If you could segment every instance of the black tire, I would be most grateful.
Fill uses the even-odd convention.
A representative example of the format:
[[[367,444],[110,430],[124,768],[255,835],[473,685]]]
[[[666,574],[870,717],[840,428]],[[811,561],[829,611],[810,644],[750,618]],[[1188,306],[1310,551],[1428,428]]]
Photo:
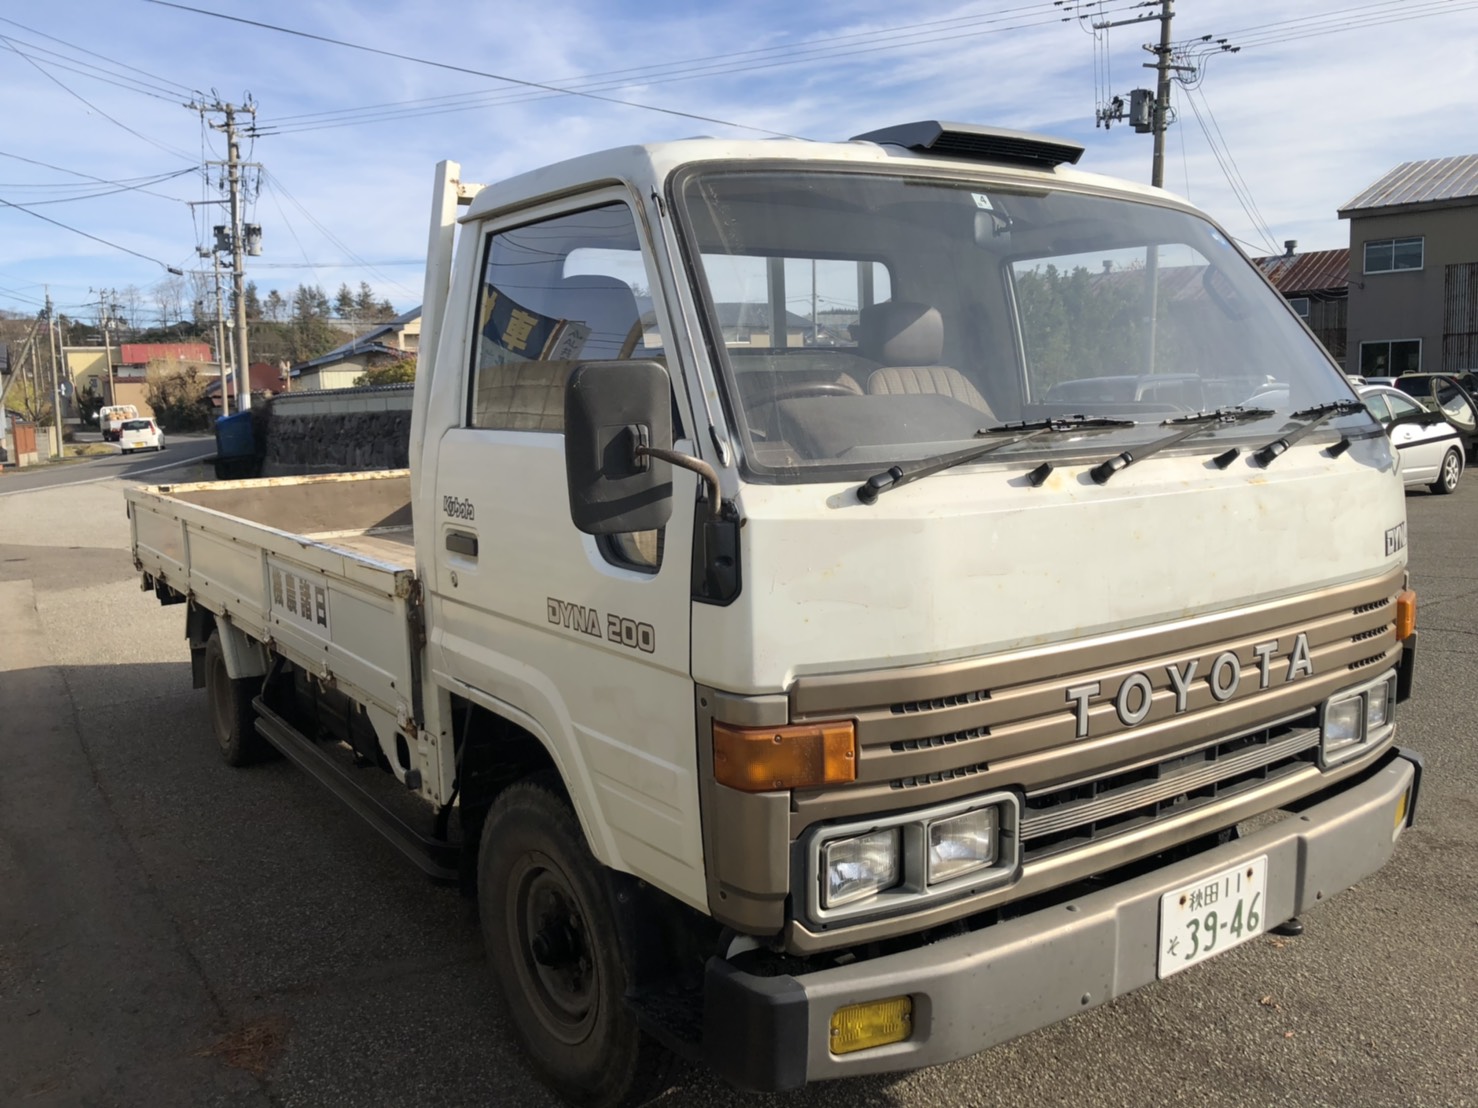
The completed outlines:
[[[556,1092],[581,1108],[626,1108],[646,1102],[666,1087],[673,1059],[665,1049],[640,1031],[624,999],[627,974],[605,876],[589,849],[574,813],[553,780],[538,777],[509,786],[495,801],[482,830],[477,875],[479,915],[488,957],[518,1037],[539,1076]]]
[[[205,686],[212,730],[227,765],[240,767],[271,757],[273,749],[255,730],[255,712],[251,703],[260,685],[260,679],[231,679],[227,670],[218,630],[213,630],[206,644],[204,658]]]
[[[1438,479],[1429,487],[1434,494],[1450,494],[1456,490],[1463,468],[1462,453],[1456,448],[1452,448],[1445,455],[1440,469]]]

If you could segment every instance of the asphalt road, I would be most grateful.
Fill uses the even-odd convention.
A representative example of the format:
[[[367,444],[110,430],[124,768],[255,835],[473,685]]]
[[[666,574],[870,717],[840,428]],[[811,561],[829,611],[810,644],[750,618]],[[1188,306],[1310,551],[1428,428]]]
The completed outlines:
[[[179,478],[168,474],[170,470],[193,464],[215,453],[214,436],[207,434],[170,434],[164,451],[131,452],[123,455],[115,445],[111,447],[114,453],[25,468],[9,467],[0,472],[0,496],[43,488],[124,478],[161,482]],[[100,436],[95,433],[79,435],[79,441],[101,442]]]
[[[518,1058],[491,989],[469,903],[454,890],[430,884],[285,762],[233,771],[221,763],[208,736],[203,695],[191,690],[181,607],[161,608],[140,591],[126,551],[127,529],[118,480],[21,491],[10,474],[1,483],[0,533],[0,1105],[133,1105],[552,1105]],[[1384,871],[1308,915],[1301,939],[1261,938],[1165,982],[976,1058],[898,1078],[826,1084],[786,1097],[748,1097],[690,1073],[663,1104],[803,1108],[1020,1105],[1451,1106],[1478,1104],[1478,750],[1473,716],[1478,674],[1478,473],[1453,496],[1409,495],[1411,565],[1421,600],[1421,656],[1415,701],[1401,708],[1400,740],[1428,755],[1420,818]]]

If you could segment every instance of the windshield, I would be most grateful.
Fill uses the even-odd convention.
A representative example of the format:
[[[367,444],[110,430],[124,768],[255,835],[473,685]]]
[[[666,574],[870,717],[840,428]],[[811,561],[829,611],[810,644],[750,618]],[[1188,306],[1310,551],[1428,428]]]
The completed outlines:
[[[1344,378],[1242,255],[1205,219],[1158,205],[1085,193],[856,171],[707,169],[680,177],[675,189],[707,301],[709,328],[749,471],[791,481],[844,478],[965,446],[983,429],[1007,422],[1085,414],[1133,421],[1110,432],[1034,439],[989,461],[1101,451],[1107,434],[1115,447],[1164,435],[1161,422],[1187,413],[1241,405],[1272,410],[1265,420],[1231,423],[1196,441],[1265,436],[1295,410],[1353,396]]]

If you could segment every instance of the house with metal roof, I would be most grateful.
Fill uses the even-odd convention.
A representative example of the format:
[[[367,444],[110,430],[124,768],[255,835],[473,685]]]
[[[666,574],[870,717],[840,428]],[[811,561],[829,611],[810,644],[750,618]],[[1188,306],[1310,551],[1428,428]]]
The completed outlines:
[[[421,309],[417,307],[318,357],[293,366],[290,372],[292,391],[352,388],[360,375],[372,368],[416,357],[419,343]]]
[[[1402,163],[1338,209],[1339,218],[1350,220],[1349,370],[1369,376],[1478,369],[1478,153]]]
[[[1253,259],[1267,278],[1305,321],[1336,361],[1346,364],[1349,281],[1349,249],[1338,249],[1296,253],[1296,240],[1287,240],[1285,254]]]

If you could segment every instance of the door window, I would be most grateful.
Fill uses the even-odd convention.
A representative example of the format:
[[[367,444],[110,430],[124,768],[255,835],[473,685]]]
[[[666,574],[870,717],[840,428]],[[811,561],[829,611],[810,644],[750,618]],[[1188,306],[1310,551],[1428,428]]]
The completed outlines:
[[[625,204],[612,203],[493,233],[488,240],[478,299],[468,419],[473,428],[552,433],[564,432],[564,384],[576,365],[635,358],[665,361],[635,220]],[[601,549],[608,561],[654,571],[662,560],[663,532],[653,531],[602,537]]]
[[[563,392],[566,379],[576,365],[595,361],[662,356],[635,224],[629,209],[619,202],[492,234],[489,239],[479,295],[469,422],[474,428],[558,432],[563,431]]]
[[[1420,405],[1402,395],[1394,393],[1384,393],[1383,395],[1392,410],[1394,420],[1421,414],[1425,411]]]
[[[1382,424],[1389,424],[1392,420],[1390,410],[1382,394],[1378,393],[1367,394],[1363,399],[1366,407],[1375,418]]]

